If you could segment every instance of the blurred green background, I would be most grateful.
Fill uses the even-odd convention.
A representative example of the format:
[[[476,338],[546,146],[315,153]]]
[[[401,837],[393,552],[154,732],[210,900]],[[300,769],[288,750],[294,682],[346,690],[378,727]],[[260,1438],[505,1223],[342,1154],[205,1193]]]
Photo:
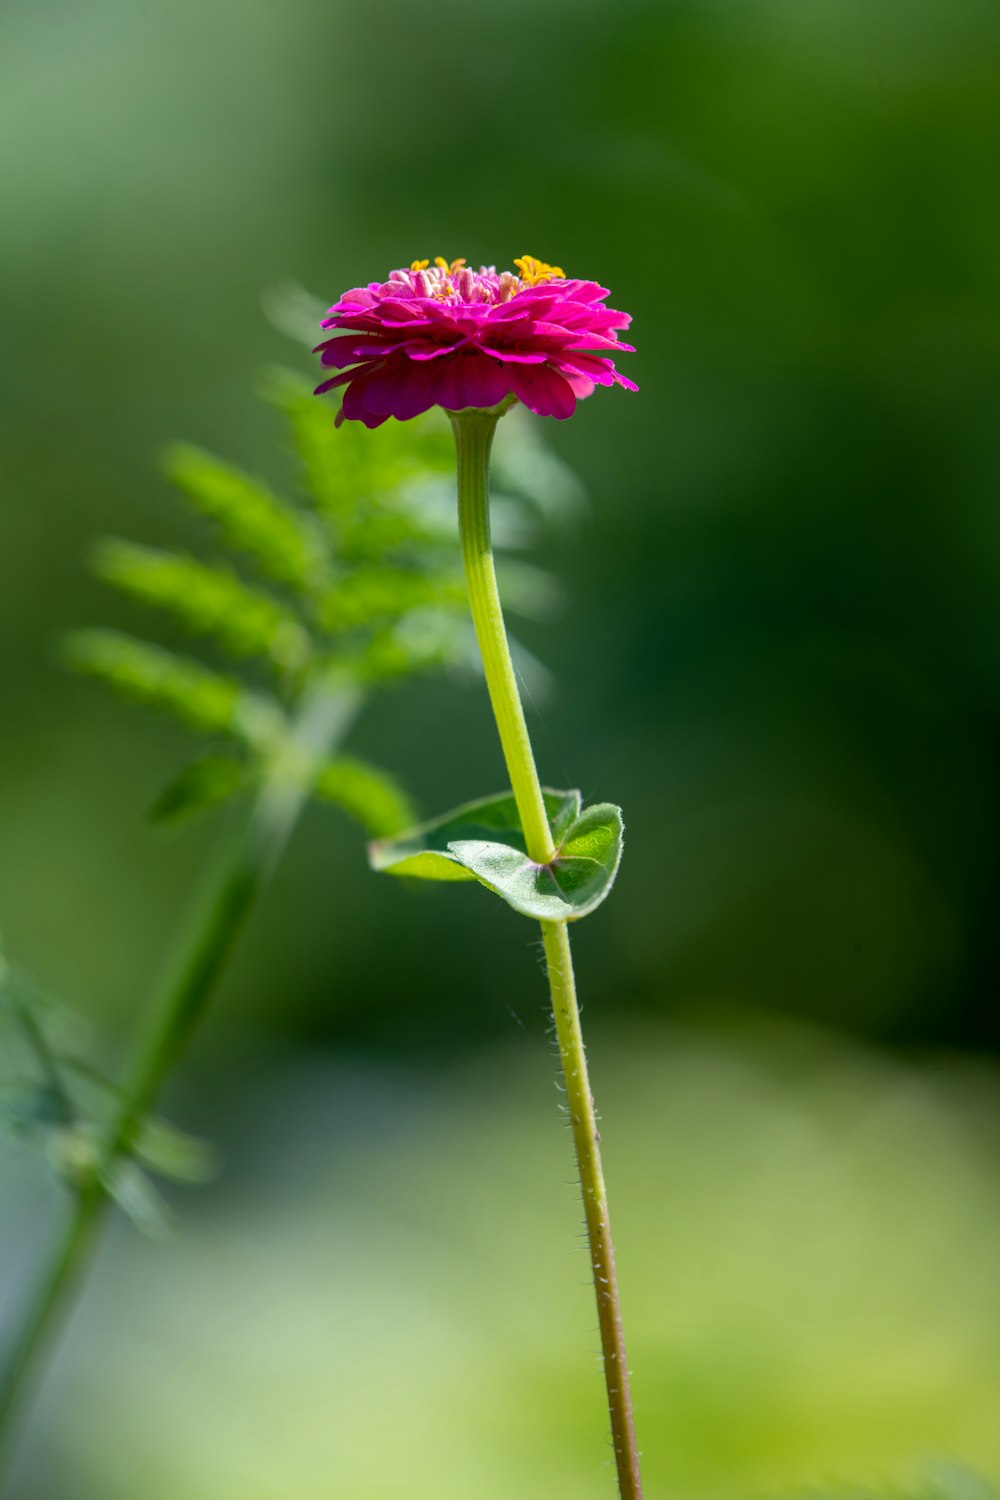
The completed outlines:
[[[904,1478],[935,1452],[1000,1470],[997,1130],[1000,584],[1000,257],[1000,12],[993,0],[681,0],[436,9],[401,3],[7,1],[0,17],[2,375],[0,924],[9,953],[88,1017],[114,1058],[218,827],[153,833],[143,811],[188,751],[184,733],[56,670],[53,644],[68,625],[139,620],[88,576],[84,559],[99,533],[186,544],[195,533],[155,470],[163,442],[186,437],[278,481],[289,473],[275,421],[252,393],[260,369],[298,356],[262,315],[262,293],[289,277],[325,298],[428,254],[505,264],[527,251],[604,282],[634,318],[636,396],[602,392],[545,436],[584,477],[592,502],[580,528],[539,553],[569,589],[564,619],[520,631],[557,683],[533,721],[543,777],[624,806],[629,842],[616,897],[578,931],[577,951],[619,1218],[637,1391],[653,1496]],[[268,1500],[598,1496],[610,1490],[584,1260],[570,1249],[577,1211],[551,1095],[542,981],[532,929],[472,889],[414,892],[368,875],[358,831],[314,809],[253,920],[172,1112],[223,1143],[231,1166],[221,1186],[183,1200],[184,1233],[166,1250],[115,1237],[24,1446],[20,1499]],[[382,697],[353,742],[401,774],[428,813],[499,788],[503,774],[483,693],[439,680]],[[1,1307],[9,1316],[53,1208],[32,1164],[5,1152]]]

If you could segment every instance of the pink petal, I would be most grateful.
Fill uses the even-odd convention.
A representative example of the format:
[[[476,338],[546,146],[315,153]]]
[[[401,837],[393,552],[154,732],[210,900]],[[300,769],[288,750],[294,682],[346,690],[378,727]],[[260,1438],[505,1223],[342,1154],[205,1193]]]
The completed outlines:
[[[592,380],[583,375],[569,372],[563,372],[577,399],[583,399],[594,393],[595,385]]]
[[[384,339],[368,335],[360,337],[337,337],[320,346],[322,350],[321,363],[326,366],[343,369],[348,365],[373,357],[384,357],[396,351],[402,345],[388,342]]]
[[[314,394],[322,394],[331,389],[349,382],[379,367],[377,362],[361,367],[357,367],[344,371],[337,375],[328,379],[315,388]]]
[[[471,407],[489,407],[495,405],[507,395],[511,387],[510,372],[499,366],[495,361],[477,353],[461,353],[435,367],[436,401],[448,410],[461,410]]]
[[[407,357],[416,361],[429,361],[454,352],[466,346],[469,341],[463,340],[456,344],[443,343],[439,344],[415,343],[409,341],[404,345]]]
[[[582,374],[592,383],[608,386],[613,385],[615,373],[610,361],[590,354],[567,351],[558,357],[558,369],[568,378],[574,374]]]
[[[561,420],[570,417],[575,409],[576,399],[570,382],[549,366],[510,366],[510,383],[515,393],[522,402],[538,415],[555,417]]]
[[[515,348],[494,347],[488,344],[482,344],[478,347],[484,355],[507,362],[522,363],[544,363],[549,359],[551,351],[545,349],[522,351]]]
[[[368,406],[366,400],[366,389],[368,382],[362,378],[352,382],[346,389],[338,424],[345,419],[358,420],[370,428],[377,427],[387,420],[388,414],[375,413]]]
[[[424,412],[437,403],[435,367],[404,360],[387,367],[375,376],[365,381],[363,396],[366,409],[379,415],[394,416],[400,420],[408,420]]]

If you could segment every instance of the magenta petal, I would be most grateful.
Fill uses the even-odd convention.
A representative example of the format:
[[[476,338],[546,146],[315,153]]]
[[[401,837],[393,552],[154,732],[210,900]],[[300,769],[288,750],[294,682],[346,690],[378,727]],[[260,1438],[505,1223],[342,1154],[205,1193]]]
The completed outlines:
[[[568,280],[560,285],[564,289],[568,301],[591,303],[601,301],[610,294],[609,290],[592,281]]]
[[[422,303],[414,304],[394,296],[382,299],[374,310],[380,321],[387,324],[396,321],[404,324],[425,319],[426,315]]]
[[[614,385],[615,374],[614,369],[609,360],[584,353],[566,351],[558,357],[558,369],[568,378],[575,374],[582,374],[593,383],[608,386]]]
[[[568,382],[577,399],[583,399],[593,394],[595,387],[594,381],[581,374],[563,371],[564,376]]]
[[[418,362],[432,360],[453,353],[466,346],[468,340],[463,340],[457,344],[438,344],[416,343],[409,342],[404,346],[407,357]]]
[[[366,396],[369,380],[363,377],[352,382],[346,389],[339,419],[359,420],[369,427],[376,427],[386,420],[388,414],[375,413],[367,404]]]
[[[401,346],[397,343],[389,343],[383,339],[368,336],[356,337],[345,336],[330,340],[322,352],[321,361],[324,366],[342,369],[349,365],[374,357],[385,357]]]
[[[335,376],[328,379],[315,388],[314,394],[322,394],[329,390],[349,382],[361,376],[368,370],[374,368],[371,364],[361,367],[356,367],[342,372]]]
[[[550,358],[550,351],[545,349],[534,351],[529,350],[523,351],[516,348],[493,347],[487,344],[480,344],[480,351],[487,356],[507,362],[522,363],[544,363]]]
[[[366,382],[364,396],[366,408],[374,413],[394,416],[401,420],[408,420],[427,410],[437,402],[433,368],[405,360],[387,368]]]
[[[511,386],[509,372],[499,366],[495,361],[477,353],[462,353],[434,368],[439,403],[448,410],[461,410],[471,407],[482,408],[494,406],[509,393]]]
[[[576,397],[568,380],[548,366],[510,366],[511,386],[520,400],[538,415],[566,419],[575,411]]]

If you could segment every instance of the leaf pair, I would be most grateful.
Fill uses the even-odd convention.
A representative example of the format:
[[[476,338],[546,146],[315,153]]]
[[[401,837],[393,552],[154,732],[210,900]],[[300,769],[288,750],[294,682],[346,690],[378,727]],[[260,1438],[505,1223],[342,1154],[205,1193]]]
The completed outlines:
[[[541,866],[528,857],[514,797],[509,794],[478,800],[394,838],[369,844],[369,861],[373,869],[405,877],[445,881],[479,881],[522,915],[545,921],[575,921],[589,914],[606,898],[615,880],[622,855],[623,825],[620,809],[605,802],[582,809],[580,792],[545,790],[543,795],[556,849],[555,859]]]

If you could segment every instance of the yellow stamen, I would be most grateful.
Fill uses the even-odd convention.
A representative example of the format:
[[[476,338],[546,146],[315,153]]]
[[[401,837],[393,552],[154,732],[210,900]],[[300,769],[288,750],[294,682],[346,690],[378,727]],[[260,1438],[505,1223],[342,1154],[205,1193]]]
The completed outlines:
[[[466,258],[460,258],[453,261],[449,264],[442,256],[436,256],[434,260],[435,267],[441,270],[447,275],[453,275],[460,269],[466,265]],[[423,266],[428,264],[424,261]]]
[[[517,268],[521,281],[528,287],[542,283],[550,279],[565,279],[565,273],[562,268],[550,265],[531,256],[526,255],[515,259],[513,263]]]
[[[410,269],[413,272],[425,270],[429,265],[429,260],[425,259],[421,260],[415,260],[411,262]]]

